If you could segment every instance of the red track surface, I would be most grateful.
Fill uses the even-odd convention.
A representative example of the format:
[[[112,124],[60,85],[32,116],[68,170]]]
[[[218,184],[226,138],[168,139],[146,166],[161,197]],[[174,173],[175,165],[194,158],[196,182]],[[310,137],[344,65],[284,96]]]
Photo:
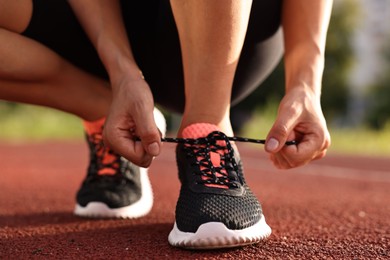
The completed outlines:
[[[216,259],[220,258],[245,259],[273,258],[284,259],[292,258],[305,259],[390,259],[390,158],[374,158],[331,156],[305,167],[287,171],[276,171],[266,159],[266,155],[258,149],[241,145],[241,153],[248,182],[262,203],[267,221],[274,231],[271,237],[262,243],[237,249],[210,251],[190,251],[169,247],[167,240],[174,218],[174,209],[179,190],[172,145],[165,145],[163,154],[156,159],[149,172],[155,195],[154,208],[148,216],[137,220],[101,220],[83,219],[72,215],[75,193],[84,176],[87,163],[87,147],[81,143],[47,143],[24,145],[0,145],[0,259],[49,258],[73,259],[78,258],[106,259],[111,258],[152,259]]]

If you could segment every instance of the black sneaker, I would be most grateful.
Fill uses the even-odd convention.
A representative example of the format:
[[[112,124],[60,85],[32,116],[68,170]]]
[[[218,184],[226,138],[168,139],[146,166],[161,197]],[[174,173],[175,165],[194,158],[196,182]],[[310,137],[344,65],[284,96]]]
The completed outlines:
[[[138,167],[109,149],[105,148],[102,143],[101,134],[94,134],[92,135],[86,135],[90,151],[90,162],[86,179],[83,182],[76,196],[77,202],[74,213],[79,216],[92,217],[119,218],[136,218],[146,215],[151,210],[153,203],[153,197],[151,185],[148,176],[146,168]]]
[[[246,184],[243,174],[243,170],[239,154],[235,152],[230,142],[222,132],[214,131],[205,138],[189,139],[183,144],[178,144],[176,152],[179,176],[182,185],[176,208],[176,221],[173,228],[168,237],[169,243],[174,246],[192,249],[207,249],[233,247],[256,243],[271,235],[271,228],[266,224],[260,203]]]
[[[151,186],[146,168],[138,167],[119,155],[104,146],[102,140],[102,134],[104,119],[93,122],[83,122],[87,133],[86,136],[90,152],[90,160],[87,175],[76,195],[76,206],[74,212],[77,216],[112,218],[136,218],[141,217],[149,213],[153,205],[153,195]],[[162,134],[165,135],[166,127],[166,123],[163,114],[155,107],[154,114],[156,123]]]

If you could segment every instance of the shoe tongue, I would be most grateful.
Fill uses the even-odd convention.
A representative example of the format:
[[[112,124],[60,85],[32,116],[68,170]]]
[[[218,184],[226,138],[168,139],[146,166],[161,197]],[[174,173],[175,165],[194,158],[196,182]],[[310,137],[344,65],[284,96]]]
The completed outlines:
[[[215,125],[207,123],[196,123],[188,126],[183,130],[182,134],[183,138],[200,138],[205,137],[209,134],[214,131],[220,131],[220,129]]]
[[[101,144],[99,145],[100,149],[94,151],[97,156],[101,158],[101,162],[103,166],[97,171],[98,175],[115,175],[117,171],[118,165],[117,161],[118,155],[109,152],[108,147],[106,151]],[[95,136],[93,137],[98,143],[102,143],[102,132],[106,117],[100,119],[95,121],[83,121],[84,128],[86,133],[90,136]]]
[[[215,125],[207,123],[198,123],[187,126],[182,133],[183,138],[195,138],[193,139],[207,137],[211,132],[216,131],[220,131],[220,129]],[[216,173],[216,177],[222,177],[223,175],[227,175],[226,169],[224,169],[224,165],[221,158],[224,154],[224,150],[217,151],[210,151],[209,154],[211,162],[214,167],[222,168],[220,171]],[[217,184],[206,184],[206,186],[225,189],[229,188],[225,185]],[[216,142],[222,146],[227,145],[222,139]],[[209,168],[204,166],[200,166],[200,170],[205,170]],[[202,179],[206,180],[209,178],[206,176],[202,176]],[[204,158],[198,158],[201,160]]]
[[[91,135],[97,133],[101,133],[105,122],[105,117],[104,117],[100,119],[95,121],[83,121],[84,128],[87,133],[87,134]]]

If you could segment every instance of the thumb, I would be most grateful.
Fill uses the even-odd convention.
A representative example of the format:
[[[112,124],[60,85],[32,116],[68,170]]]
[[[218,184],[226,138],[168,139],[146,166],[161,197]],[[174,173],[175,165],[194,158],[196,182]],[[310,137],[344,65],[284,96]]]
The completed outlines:
[[[156,156],[159,155],[161,148],[161,135],[157,127],[154,119],[153,112],[150,113],[146,113],[148,114],[144,116],[146,117],[141,117],[135,118],[136,128],[136,132],[139,137],[141,140],[142,145],[144,149],[148,154],[152,156]]]
[[[265,146],[265,150],[268,152],[272,153],[276,153],[281,150],[284,146],[295,126],[296,122],[296,117],[291,116],[291,114],[281,115],[279,114],[276,120],[267,136]]]

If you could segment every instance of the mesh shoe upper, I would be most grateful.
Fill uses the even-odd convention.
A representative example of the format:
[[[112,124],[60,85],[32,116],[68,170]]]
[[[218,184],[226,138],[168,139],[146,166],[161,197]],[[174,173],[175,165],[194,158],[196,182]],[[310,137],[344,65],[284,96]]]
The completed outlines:
[[[182,185],[178,202],[176,208],[176,223],[181,232],[196,232],[199,226],[208,222],[222,222],[228,229],[235,230],[247,228],[257,223],[260,219],[262,215],[262,210],[260,204],[249,188],[246,184],[243,175],[243,169],[238,153],[235,153],[234,149],[225,135],[219,131],[214,131],[204,138],[192,139],[186,143],[178,144],[176,152],[179,175]]]
[[[118,208],[130,205],[139,200],[141,196],[140,169],[138,166],[134,165],[119,155],[104,146],[102,140],[101,133],[94,133],[86,136],[90,152],[90,161],[87,176],[76,196],[78,204],[84,207],[90,202],[101,202],[112,208]]]

